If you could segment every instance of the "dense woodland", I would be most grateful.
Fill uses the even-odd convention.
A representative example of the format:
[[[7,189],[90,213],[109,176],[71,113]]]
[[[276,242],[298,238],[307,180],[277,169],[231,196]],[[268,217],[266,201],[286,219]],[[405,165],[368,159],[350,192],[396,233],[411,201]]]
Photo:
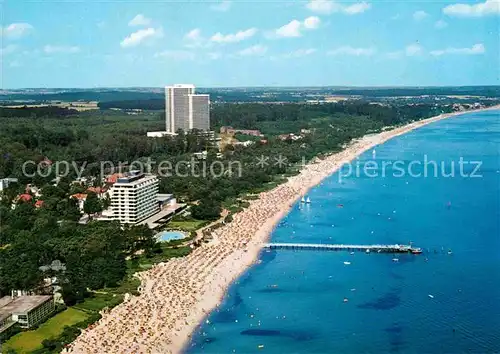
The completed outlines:
[[[100,161],[118,162],[151,159],[157,161],[193,161],[195,174],[189,172],[187,176],[173,176],[161,179],[160,192],[174,193],[181,202],[196,202],[191,211],[194,218],[208,220],[216,219],[224,206],[245,195],[263,190],[279,182],[285,175],[296,172],[298,164],[319,155],[339,150],[352,139],[381,130],[384,126],[394,126],[449,111],[450,106],[421,105],[401,106],[372,104],[360,101],[319,105],[291,104],[270,105],[254,104],[215,104],[211,113],[213,130],[225,124],[238,128],[259,129],[266,135],[266,142],[257,142],[249,147],[230,147],[225,151],[222,159],[216,157],[216,152],[205,139],[193,134],[181,134],[172,138],[146,138],[146,131],[161,130],[164,123],[162,111],[146,111],[135,116],[113,111],[78,112],[62,109],[3,109],[0,118],[0,177],[17,177],[21,183],[12,185],[3,195],[0,204],[0,295],[8,294],[11,289],[34,289],[47,274],[38,268],[59,259],[68,267],[62,278],[64,300],[69,304],[82,300],[88,289],[97,289],[114,285],[124,277],[127,270],[126,257],[135,257],[137,250],[145,250],[147,256],[159,251],[151,231],[143,227],[128,227],[122,230],[119,224],[92,221],[84,226],[76,222],[81,216],[76,203],[68,197],[82,188],[71,184],[74,173],[62,179],[56,186],[52,186],[53,173],[45,177],[36,176],[32,178],[24,176],[21,168],[24,161],[31,160],[38,162],[46,158],[54,162],[64,160],[85,164],[84,175],[100,176]],[[219,177],[201,174],[202,163],[194,161],[192,153],[208,149],[207,164],[218,159],[227,169],[237,160],[242,170]],[[18,203],[15,209],[10,208],[16,196],[23,191],[28,182],[42,188],[43,207],[35,208],[33,201]],[[260,169],[255,165],[261,155],[272,157],[283,156],[287,162],[283,167],[271,164]],[[301,128],[312,131],[297,141],[281,141],[276,135],[286,133],[299,133]]]

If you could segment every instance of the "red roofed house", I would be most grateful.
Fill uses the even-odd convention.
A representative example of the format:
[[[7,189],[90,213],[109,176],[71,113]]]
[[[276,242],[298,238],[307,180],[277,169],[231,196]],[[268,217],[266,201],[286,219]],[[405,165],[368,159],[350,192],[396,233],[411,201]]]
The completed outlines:
[[[83,212],[84,204],[87,197],[87,194],[79,193],[77,193],[72,195],[69,197],[77,200],[79,209]]]
[[[37,200],[35,203],[35,208],[40,208],[44,205],[44,201],[42,200]]]
[[[117,179],[123,177],[123,174],[119,173],[115,173],[107,177],[106,182],[107,183],[109,184],[113,184],[117,182]]]
[[[54,163],[51,160],[46,157],[44,157],[44,158],[40,163],[41,166],[46,167],[50,166]]]
[[[92,192],[96,193],[99,197],[102,197],[103,194],[107,192],[107,188],[99,187],[89,187],[88,189],[87,187],[87,192]]]
[[[28,202],[32,200],[32,196],[30,194],[24,193],[25,194],[18,195],[18,198],[17,196],[16,201],[19,201]]]

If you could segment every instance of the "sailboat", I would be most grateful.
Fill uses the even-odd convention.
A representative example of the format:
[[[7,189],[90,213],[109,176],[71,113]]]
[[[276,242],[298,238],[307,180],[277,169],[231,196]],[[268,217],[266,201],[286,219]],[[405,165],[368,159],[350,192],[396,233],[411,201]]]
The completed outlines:
[[[301,203],[305,203],[306,202],[304,197],[301,198]]]
[[[308,197],[307,196],[306,203],[308,204],[312,203],[311,202],[310,198]]]
[[[374,148],[372,151],[372,158],[375,159],[376,157],[376,151]]]

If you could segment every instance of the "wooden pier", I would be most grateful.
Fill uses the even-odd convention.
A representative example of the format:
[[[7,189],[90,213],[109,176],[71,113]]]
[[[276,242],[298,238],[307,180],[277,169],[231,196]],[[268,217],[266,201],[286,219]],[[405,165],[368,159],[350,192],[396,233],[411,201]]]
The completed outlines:
[[[303,250],[326,251],[362,251],[367,253],[371,252],[380,253],[408,253],[417,254],[422,253],[421,248],[414,247],[411,245],[398,245],[400,244],[388,245],[375,244],[373,245],[359,245],[337,244],[316,244],[294,243],[264,243],[264,248],[275,250]]]

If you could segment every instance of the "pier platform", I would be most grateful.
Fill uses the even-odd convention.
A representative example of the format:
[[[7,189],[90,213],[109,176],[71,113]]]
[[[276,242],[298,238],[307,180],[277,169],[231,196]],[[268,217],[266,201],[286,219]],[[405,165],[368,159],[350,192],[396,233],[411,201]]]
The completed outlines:
[[[317,244],[295,243],[267,243],[262,247],[273,250],[303,250],[326,251],[357,251],[381,253],[408,253],[417,254],[422,253],[421,248],[410,246],[412,245],[401,245],[397,244],[391,245],[383,245],[379,244],[369,245],[360,245],[338,244]]]

